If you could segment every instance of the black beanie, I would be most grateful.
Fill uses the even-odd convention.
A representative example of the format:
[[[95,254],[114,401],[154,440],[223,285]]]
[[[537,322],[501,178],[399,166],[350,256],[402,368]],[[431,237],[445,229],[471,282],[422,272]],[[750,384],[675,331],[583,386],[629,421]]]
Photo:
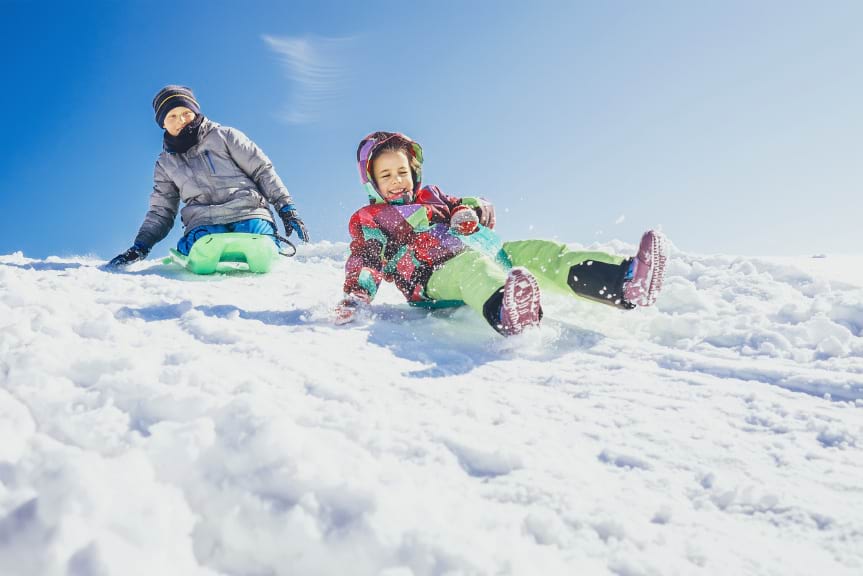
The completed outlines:
[[[153,99],[153,106],[155,113],[155,120],[159,127],[163,127],[165,118],[171,109],[181,106],[188,108],[197,114],[200,114],[200,108],[191,89],[187,87],[176,85],[168,85],[160,90]]]

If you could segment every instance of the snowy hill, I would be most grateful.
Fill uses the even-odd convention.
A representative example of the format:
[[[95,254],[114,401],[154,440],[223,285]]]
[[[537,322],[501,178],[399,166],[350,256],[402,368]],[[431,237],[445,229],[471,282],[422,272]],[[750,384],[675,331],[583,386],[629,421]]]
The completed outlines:
[[[382,288],[373,317],[345,327],[332,326],[327,315],[340,294],[346,245],[319,242],[268,274],[197,277],[152,258],[124,273],[105,273],[94,259],[0,256],[0,575],[243,575],[620,574],[863,574],[863,277],[863,257],[780,260],[675,253],[659,306],[627,313],[588,303],[546,298],[544,327],[516,338],[502,339],[467,309],[432,313],[407,307],[393,287]],[[629,252],[635,247],[611,243],[609,251]]]

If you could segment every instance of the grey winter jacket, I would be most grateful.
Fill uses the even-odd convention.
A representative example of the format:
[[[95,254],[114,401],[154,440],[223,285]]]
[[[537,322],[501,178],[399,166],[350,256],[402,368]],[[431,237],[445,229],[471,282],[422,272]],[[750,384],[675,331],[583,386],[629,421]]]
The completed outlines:
[[[268,203],[278,210],[292,201],[287,189],[275,171],[270,160],[245,134],[233,128],[222,126],[205,118],[200,127],[198,143],[182,154],[163,151],[156,161],[153,190],[150,197],[149,209],[136,237],[135,243],[150,248],[165,237],[172,229],[181,199],[184,205],[180,213],[186,231],[201,225],[224,224],[252,218],[261,218],[273,222]]]

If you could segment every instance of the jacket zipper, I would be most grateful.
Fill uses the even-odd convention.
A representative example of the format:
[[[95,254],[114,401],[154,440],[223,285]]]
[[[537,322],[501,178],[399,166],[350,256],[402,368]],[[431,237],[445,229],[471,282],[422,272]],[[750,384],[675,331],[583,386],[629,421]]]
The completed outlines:
[[[214,164],[211,158],[208,150],[204,150],[204,154],[211,169],[212,174],[215,175],[216,173]]]

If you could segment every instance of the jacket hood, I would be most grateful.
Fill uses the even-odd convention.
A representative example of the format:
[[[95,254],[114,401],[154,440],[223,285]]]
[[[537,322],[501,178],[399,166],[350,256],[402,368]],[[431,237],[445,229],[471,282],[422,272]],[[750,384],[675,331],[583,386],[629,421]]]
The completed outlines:
[[[422,147],[404,134],[381,131],[367,135],[360,143],[357,150],[357,161],[361,181],[368,194],[371,205],[387,203],[381,196],[378,191],[371,174],[371,161],[378,150],[386,144],[397,142],[403,143],[413,159],[417,160],[415,167],[413,162],[411,168],[413,183],[413,195],[416,196],[421,187],[423,154]]]

